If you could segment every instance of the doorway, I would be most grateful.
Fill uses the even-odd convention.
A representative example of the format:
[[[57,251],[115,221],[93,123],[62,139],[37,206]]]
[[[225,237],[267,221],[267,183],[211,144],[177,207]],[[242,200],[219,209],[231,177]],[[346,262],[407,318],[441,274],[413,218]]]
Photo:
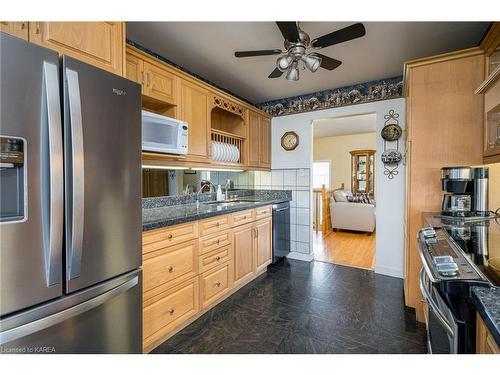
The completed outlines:
[[[376,113],[354,115],[314,120],[312,124],[313,130],[313,177],[312,181],[313,203],[313,255],[315,260],[353,267],[374,270],[376,246],[375,217],[375,192],[376,186],[375,175],[376,133]]]

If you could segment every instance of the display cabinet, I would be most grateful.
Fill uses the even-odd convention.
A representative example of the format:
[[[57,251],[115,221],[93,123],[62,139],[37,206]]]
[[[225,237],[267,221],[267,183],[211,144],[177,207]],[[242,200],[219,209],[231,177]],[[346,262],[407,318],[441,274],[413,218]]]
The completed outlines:
[[[351,190],[354,194],[359,193],[366,193],[373,197],[374,196],[375,182],[374,176],[375,160],[374,161],[375,150],[354,150],[350,152],[351,156]]]

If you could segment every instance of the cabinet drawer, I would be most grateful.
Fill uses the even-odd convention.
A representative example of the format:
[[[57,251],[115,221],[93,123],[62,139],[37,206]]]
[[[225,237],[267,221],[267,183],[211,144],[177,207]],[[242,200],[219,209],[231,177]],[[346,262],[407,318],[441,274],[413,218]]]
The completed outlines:
[[[143,335],[144,339],[143,346],[146,347],[156,340],[167,334],[180,324],[195,314],[199,309],[199,287],[198,278],[196,277],[168,291],[163,298],[143,309]]]
[[[232,221],[232,226],[236,226],[248,223],[255,221],[255,209],[250,209],[252,210],[248,210],[239,212],[232,214],[232,218],[231,223]]]
[[[196,240],[191,241],[162,249],[153,253],[149,253],[143,262],[143,283],[144,301],[155,295],[171,287],[175,284],[195,276],[198,270],[197,264],[198,260],[198,244]]]
[[[222,231],[230,228],[229,217],[227,214],[222,216],[218,216],[211,218],[205,219],[200,221],[200,236],[204,236]]]
[[[188,223],[147,231],[143,233],[143,254],[147,253],[194,239],[198,238],[198,221],[194,221]]]
[[[267,206],[263,207],[260,207],[255,209],[256,214],[255,215],[255,219],[257,220],[271,216],[272,212],[272,206]]]
[[[199,272],[202,273],[207,271],[219,265],[229,261],[232,257],[232,244],[227,246],[223,247],[203,255],[199,257]]]
[[[201,303],[203,308],[209,305],[229,291],[232,286],[232,272],[231,261],[225,264],[217,267],[201,275],[200,281],[201,299]]]
[[[200,239],[200,254],[204,254],[232,243],[232,231],[226,231],[224,232],[215,234],[209,237],[205,237]]]

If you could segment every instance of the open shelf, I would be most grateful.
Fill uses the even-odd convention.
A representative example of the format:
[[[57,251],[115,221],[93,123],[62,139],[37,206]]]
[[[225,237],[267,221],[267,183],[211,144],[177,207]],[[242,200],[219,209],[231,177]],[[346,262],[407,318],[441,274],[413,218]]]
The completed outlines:
[[[212,149],[212,161],[223,164],[230,164],[239,165],[243,164],[244,146],[245,138],[237,135],[216,129],[212,129],[211,133]],[[221,144],[227,146],[224,151],[220,149]],[[237,154],[236,156],[233,149],[238,149]],[[214,150],[214,147],[219,147],[218,150]],[[218,142],[215,144],[212,142]]]

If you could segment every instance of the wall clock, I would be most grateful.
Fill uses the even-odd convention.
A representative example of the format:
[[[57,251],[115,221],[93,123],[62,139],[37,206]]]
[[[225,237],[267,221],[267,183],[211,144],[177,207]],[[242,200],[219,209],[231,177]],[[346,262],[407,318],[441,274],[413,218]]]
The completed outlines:
[[[287,132],[282,135],[281,139],[281,145],[286,151],[290,151],[295,149],[299,144],[299,138],[298,134],[292,131]]]

